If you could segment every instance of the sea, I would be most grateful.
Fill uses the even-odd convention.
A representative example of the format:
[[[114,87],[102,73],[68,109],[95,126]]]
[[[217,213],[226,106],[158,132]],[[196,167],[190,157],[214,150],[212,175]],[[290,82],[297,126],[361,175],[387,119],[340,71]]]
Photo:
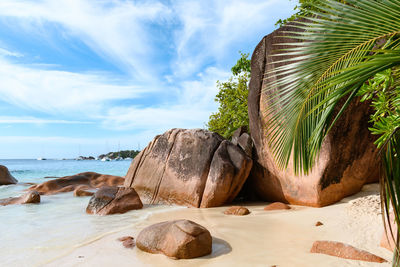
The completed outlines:
[[[85,209],[91,197],[74,197],[72,192],[46,196],[41,196],[41,204],[35,204],[0,206],[0,266],[41,266],[53,259],[65,255],[77,247],[119,230],[137,225],[153,213],[177,208],[157,205],[147,206],[143,209],[131,211],[124,214],[102,216],[86,214]],[[14,177],[18,179],[19,183],[15,185],[0,186],[0,199],[22,195],[29,186],[24,183],[40,183],[59,177],[90,171],[106,174],[121,176],[125,176],[131,163],[130,160],[115,161],[73,160],[0,159],[0,165],[6,166]]]

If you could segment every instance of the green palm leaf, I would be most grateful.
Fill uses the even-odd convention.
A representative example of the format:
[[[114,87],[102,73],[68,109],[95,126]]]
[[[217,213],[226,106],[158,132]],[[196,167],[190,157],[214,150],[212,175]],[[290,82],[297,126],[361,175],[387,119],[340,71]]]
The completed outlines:
[[[283,77],[268,84],[265,90],[269,91],[267,115],[271,118],[268,126],[271,132],[270,143],[278,163],[282,167],[286,167],[292,155],[296,173],[302,172],[307,173],[312,167],[321,147],[323,139],[335,119],[333,115],[333,111],[339,100],[345,97],[352,99],[363,82],[376,73],[399,63],[399,56],[400,41],[397,37],[400,33],[400,1],[349,0],[347,5],[331,0],[327,0],[324,6],[316,6],[325,13],[314,12],[315,18],[307,18],[307,22],[295,22],[294,27],[304,29],[304,32],[288,33],[290,39],[296,39],[302,42],[284,43],[291,47],[274,56],[290,55],[294,58],[282,62],[283,66],[275,68],[268,76]],[[382,41],[386,44],[382,47],[378,47]]]

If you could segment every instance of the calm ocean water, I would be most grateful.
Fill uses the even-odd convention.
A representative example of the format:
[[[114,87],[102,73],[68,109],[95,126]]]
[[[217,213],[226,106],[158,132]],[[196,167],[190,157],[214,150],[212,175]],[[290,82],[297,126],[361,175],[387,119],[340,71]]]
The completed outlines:
[[[146,218],[154,212],[163,211],[175,207],[155,206],[147,206],[141,210],[133,211],[123,214],[106,216],[88,215],[84,213],[90,197],[73,197],[72,192],[48,196],[41,196],[41,204],[0,206],[0,250],[1,266],[39,266],[51,259],[67,253],[77,246],[94,239],[104,234],[126,227],[133,226]],[[21,183],[27,182],[40,183],[49,179],[44,177],[53,176],[60,177],[86,171],[92,171],[107,174],[125,176],[131,161],[112,161],[106,162],[96,161],[50,160],[41,161],[35,160],[0,160],[0,165],[6,165],[14,177]],[[29,186],[21,184],[14,185],[0,186],[0,198],[12,197],[21,195]]]

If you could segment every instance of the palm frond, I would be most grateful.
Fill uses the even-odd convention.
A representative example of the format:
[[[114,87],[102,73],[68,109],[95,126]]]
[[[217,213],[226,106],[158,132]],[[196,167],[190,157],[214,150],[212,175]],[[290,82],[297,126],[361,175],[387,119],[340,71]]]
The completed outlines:
[[[345,4],[332,0],[326,0],[324,6],[316,6],[321,12],[314,12],[314,17],[296,22],[291,26],[301,31],[285,32],[286,43],[280,44],[290,48],[276,52],[274,56],[291,55],[290,59],[281,61],[281,66],[274,68],[267,76],[279,77],[274,81],[269,82],[264,89],[268,91],[267,110],[270,145],[278,163],[282,168],[287,166],[291,157],[293,157],[294,169],[296,173],[305,173],[309,172],[318,156],[324,138],[332,125],[338,117],[333,113],[339,101],[344,98],[348,100],[338,113],[340,115],[356,94],[362,84],[376,73],[400,63],[400,1],[350,0]]]

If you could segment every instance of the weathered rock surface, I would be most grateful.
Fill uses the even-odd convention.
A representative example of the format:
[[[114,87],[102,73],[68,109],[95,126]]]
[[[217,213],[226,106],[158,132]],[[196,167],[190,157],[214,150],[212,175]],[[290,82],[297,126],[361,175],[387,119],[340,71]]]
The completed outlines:
[[[253,146],[253,142],[249,134],[245,133],[244,133],[239,137],[238,142],[238,146],[242,148],[249,157],[252,157]]]
[[[354,247],[343,243],[330,241],[315,241],[311,249],[310,253],[319,253],[346,259],[374,262],[380,263],[387,262],[386,260],[380,257],[363,250],[358,249]]]
[[[242,216],[250,214],[250,212],[246,207],[238,206],[233,206],[224,211],[224,214],[229,215],[233,215]]]
[[[17,179],[12,176],[9,171],[8,168],[2,165],[0,165],[0,185],[4,185],[15,184],[18,182]]]
[[[290,161],[288,170],[282,170],[278,167],[268,146],[269,134],[266,130],[268,119],[265,115],[267,94],[273,92],[267,92],[263,90],[268,82],[276,78],[271,75],[266,77],[265,74],[284,63],[273,63],[291,58],[288,56],[272,56],[285,46],[281,43],[296,41],[283,37],[288,35],[287,31],[301,31],[296,28],[285,26],[264,37],[254,50],[251,62],[251,78],[249,86],[248,106],[249,116],[249,126],[255,149],[254,166],[248,182],[252,183],[252,187],[264,201],[279,201],[294,204],[320,207],[334,203],[347,196],[359,192],[364,184],[377,181],[379,174],[379,159],[373,137],[369,132],[368,127],[369,115],[371,110],[368,102],[361,103],[355,100],[350,104],[335,125],[330,131],[324,142],[317,162],[312,172],[307,175],[299,176],[295,175]]]
[[[270,204],[265,207],[264,208],[265,211],[276,210],[288,210],[292,208],[288,205],[284,203],[279,202],[275,202]]]
[[[240,127],[234,131],[233,135],[232,136],[231,141],[234,145],[238,145],[238,142],[241,135],[245,133],[248,133],[248,130],[246,126],[242,126]]]
[[[389,220],[390,226],[389,228],[389,226],[388,222],[385,222],[386,231],[383,232],[380,244],[380,246],[385,248],[391,251],[394,251],[395,247],[395,242],[397,234],[397,225],[395,222],[395,218],[393,213],[391,213],[389,217]],[[390,230],[390,227],[392,228],[392,233]]]
[[[125,179],[123,177],[108,175],[101,174],[93,172],[85,172],[70,176],[68,176],[52,180],[30,187],[29,190],[34,190],[38,191],[42,195],[48,195],[60,193],[73,191],[78,188],[85,185],[89,189],[99,188],[103,186],[118,186],[123,184]]]
[[[33,204],[40,203],[40,194],[36,191],[30,191],[25,194],[19,197],[12,197],[4,199],[0,199],[0,205],[4,206],[8,205],[19,204]]]
[[[136,241],[136,246],[140,249],[146,252],[157,254],[161,253],[169,257],[176,259],[189,259],[204,256],[210,254],[212,251],[212,238],[210,232],[202,226],[194,222],[187,220],[178,220],[174,221],[168,221],[152,225],[142,230],[139,234]]]
[[[139,197],[139,196],[133,188],[116,187],[104,186],[99,189],[91,198],[87,207],[86,212],[90,214],[106,215],[120,213],[124,213],[131,210],[138,209],[142,209],[143,205]]]
[[[206,130],[198,129],[187,130],[183,129],[172,129],[161,135],[156,136],[153,140],[133,161],[127,174],[124,186],[135,188],[143,202],[147,204],[155,204],[159,203],[183,205],[193,207],[213,207],[222,205],[233,200],[239,192],[247,178],[252,166],[252,161],[241,148],[224,139],[220,135]]]

